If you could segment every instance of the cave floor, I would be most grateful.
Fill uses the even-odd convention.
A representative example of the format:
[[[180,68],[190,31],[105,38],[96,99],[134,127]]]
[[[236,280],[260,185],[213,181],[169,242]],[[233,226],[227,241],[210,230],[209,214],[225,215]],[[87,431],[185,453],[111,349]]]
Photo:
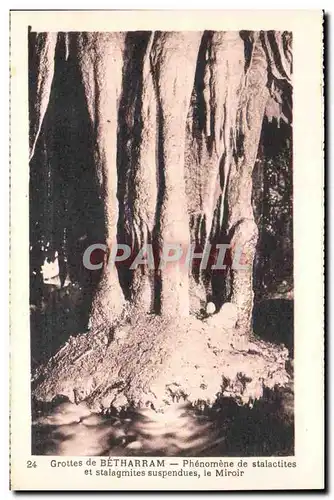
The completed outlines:
[[[291,328],[293,301],[276,300],[259,302],[254,311],[255,337],[250,341],[239,339],[235,331],[219,326],[218,315],[202,320],[194,318],[178,324],[155,317],[127,320],[111,333],[100,332],[92,337],[92,332],[75,334],[73,315],[74,307],[73,295],[65,295],[43,311],[32,311],[32,352],[33,388],[38,387],[33,398],[32,448],[34,454],[87,455],[261,456],[293,454],[294,440],[293,409],[293,338]],[[53,320],[60,329],[64,317],[73,334],[62,336],[40,345],[36,341],[46,326],[49,333]],[[88,372],[88,388],[74,390],[75,381]],[[65,366],[58,362],[61,357],[59,344],[65,346]],[[100,372],[91,369],[98,359],[101,363]],[[109,380],[117,372],[118,379],[111,384]],[[118,364],[112,361],[118,356],[122,358]],[[91,349],[93,340],[98,349]],[[54,315],[58,311],[58,324]],[[60,380],[62,385],[54,384]]]

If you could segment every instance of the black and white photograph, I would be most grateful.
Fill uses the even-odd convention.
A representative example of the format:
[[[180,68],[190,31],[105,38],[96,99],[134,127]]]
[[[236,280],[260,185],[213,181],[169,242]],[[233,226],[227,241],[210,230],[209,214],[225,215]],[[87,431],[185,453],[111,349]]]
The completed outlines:
[[[30,266],[31,354],[33,413],[32,444],[33,454],[76,455],[142,455],[269,456],[294,455],[293,387],[293,124],[292,87],[293,41],[291,32],[260,31],[216,32],[29,33],[30,205]]]
[[[18,391],[19,358],[28,364],[23,392],[27,402],[21,408],[28,441],[24,484],[35,484],[40,464],[54,486],[63,472],[71,489],[79,482],[99,481],[104,490],[108,480],[118,483],[109,489],[135,488],[124,482],[151,480],[153,485],[164,484],[163,489],[186,488],[186,480],[218,489],[243,489],[262,474],[273,478],[270,488],[281,488],[278,474],[287,474],[287,484],[321,483],[321,459],[311,476],[311,454],[299,451],[314,429],[303,416],[310,405],[309,419],[321,414],[322,335],[320,302],[322,290],[321,260],[310,269],[309,296],[304,287],[307,258],[312,251],[315,263],[322,246],[320,237],[313,248],[305,245],[308,222],[300,223],[312,205],[316,231],[322,227],[321,154],[321,95],[311,93],[304,124],[317,117],[302,139],[301,87],[321,89],[321,15],[305,11],[305,24],[281,11],[278,23],[247,21],[246,11],[237,24],[230,10],[230,23],[195,23],[185,16],[162,29],[164,13],[156,14],[156,31],[141,11],[136,28],[130,13],[119,13],[120,25],[108,21],[116,12],[98,12],[54,12],[53,25],[32,12],[22,24],[27,45],[20,75],[22,92],[26,98],[26,121],[16,121],[22,140],[25,200],[22,204],[22,241],[29,239],[24,293],[14,308],[25,307],[20,334],[25,342],[14,356],[13,398]],[[314,364],[309,400],[306,406],[305,378],[312,355]],[[14,342],[19,343],[19,318],[13,320]],[[311,26],[309,43],[301,51],[307,23]],[[307,56],[320,64],[306,69]],[[314,36],[314,51],[306,51]],[[19,203],[14,214],[19,227]],[[323,445],[319,436],[315,457]],[[14,96],[21,88],[14,80]],[[99,16],[101,28],[93,20]]]

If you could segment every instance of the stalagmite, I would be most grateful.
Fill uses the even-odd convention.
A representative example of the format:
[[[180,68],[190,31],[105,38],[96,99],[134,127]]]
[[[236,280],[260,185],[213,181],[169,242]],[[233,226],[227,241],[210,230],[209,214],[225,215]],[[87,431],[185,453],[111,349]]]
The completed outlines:
[[[242,253],[242,264],[246,268],[232,271],[232,293],[231,302],[237,305],[239,318],[238,323],[241,332],[249,332],[251,328],[251,319],[253,304],[253,262],[257,243],[258,229],[255,223],[251,199],[252,195],[252,174],[257,154],[265,106],[269,96],[267,85],[267,60],[259,37],[257,36],[253,50],[252,57],[239,107],[239,114],[236,133],[237,135],[236,158],[231,164],[227,192],[228,219],[227,224],[231,243],[234,250]]]
[[[112,324],[121,312],[124,304],[124,296],[120,285],[116,268],[112,261],[117,243],[117,227],[119,210],[117,196],[117,135],[119,98],[122,90],[122,72],[125,42],[125,34],[111,33],[86,33],[77,35],[77,56],[86,98],[95,144],[95,165],[104,204],[106,240],[108,249],[105,260],[103,274],[93,301],[90,324],[93,329],[105,324]]]
[[[142,81],[139,119],[140,125],[140,132],[138,152],[134,159],[132,184],[133,196],[131,209],[133,213],[132,229],[133,233],[133,247],[136,252],[147,244],[153,245],[153,233],[155,226],[158,191],[157,177],[158,173],[157,142],[157,132],[156,128],[157,118],[157,104],[155,90],[151,70],[150,60],[154,34],[151,33],[144,56],[142,67]],[[134,270],[132,287],[134,304],[141,312],[153,312],[155,304],[155,272],[146,265],[143,265]]]
[[[160,205],[158,238],[162,253],[160,265],[161,279],[161,313],[165,315],[176,315],[187,316],[189,312],[189,283],[187,267],[182,265],[182,261],[167,263],[168,253],[164,253],[168,245],[171,245],[171,250],[176,252],[175,245],[184,253],[188,250],[190,242],[189,226],[184,171],[186,120],[194,82],[197,59],[202,33],[196,32],[156,33],[152,47],[151,66],[154,82],[156,87],[158,106],[158,141]]]

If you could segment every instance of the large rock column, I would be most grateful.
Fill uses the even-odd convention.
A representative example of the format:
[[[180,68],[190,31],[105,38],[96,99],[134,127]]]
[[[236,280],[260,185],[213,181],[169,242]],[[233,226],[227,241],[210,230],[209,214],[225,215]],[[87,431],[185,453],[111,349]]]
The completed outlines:
[[[77,36],[77,56],[83,84],[95,142],[95,165],[104,206],[107,249],[102,277],[92,305],[91,318],[91,326],[95,328],[102,324],[111,324],[121,312],[124,304],[124,296],[119,282],[117,270],[110,258],[117,242],[117,225],[119,212],[117,194],[117,142],[118,108],[119,100],[122,87],[122,73],[125,44],[125,33],[82,33]]]
[[[185,153],[186,120],[194,83],[195,73],[199,47],[202,35],[200,32],[157,32],[154,39],[151,55],[151,67],[157,95],[158,107],[158,124],[159,198],[157,235],[162,254],[160,263],[161,293],[161,314],[166,315],[176,315],[187,316],[189,312],[189,283],[188,270],[183,258],[177,262],[167,263],[164,254],[168,245],[180,247],[183,253],[187,253],[190,243],[190,237],[187,201],[185,187],[184,161]]]
[[[227,204],[228,214],[227,227],[232,247],[233,257],[240,254],[241,258],[237,258],[239,264],[245,267],[240,269],[232,268],[232,294],[231,301],[238,307],[238,325],[242,333],[251,331],[251,324],[253,304],[253,262],[257,243],[258,231],[254,218],[252,203],[252,175],[258,149],[265,107],[269,94],[267,86],[267,60],[259,37],[256,34],[251,61],[245,80],[245,85],[239,106],[239,115],[237,121],[235,155],[230,167],[229,178],[227,189]]]

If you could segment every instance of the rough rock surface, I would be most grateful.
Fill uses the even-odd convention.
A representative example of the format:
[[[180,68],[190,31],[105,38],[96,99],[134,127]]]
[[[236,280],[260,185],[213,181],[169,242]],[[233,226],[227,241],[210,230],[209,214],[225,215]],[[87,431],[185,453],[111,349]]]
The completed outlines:
[[[85,401],[92,410],[99,411],[111,408],[146,407],[160,410],[174,402],[185,401],[197,406],[206,405],[211,406],[219,397],[228,396],[243,404],[251,404],[262,396],[264,389],[287,385],[289,378],[286,368],[289,353],[286,348],[243,336],[235,329],[226,329],[218,313],[203,320],[192,317],[179,321],[152,315],[138,317],[131,313],[126,320],[122,321],[108,333],[104,331],[93,331],[71,338],[48,362],[37,369],[33,377],[33,395],[37,400],[50,401],[60,395],[68,397],[70,401],[77,403]]]

